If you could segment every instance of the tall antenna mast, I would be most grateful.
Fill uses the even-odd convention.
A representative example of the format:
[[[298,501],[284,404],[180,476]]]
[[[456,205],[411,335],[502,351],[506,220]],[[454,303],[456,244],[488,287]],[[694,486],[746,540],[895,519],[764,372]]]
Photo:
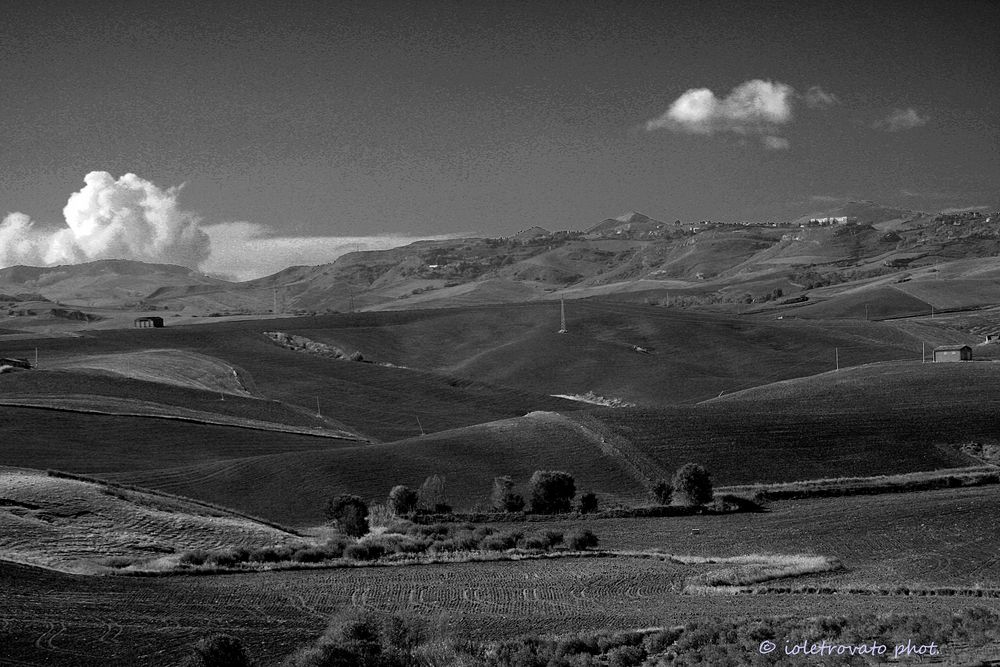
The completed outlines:
[[[561,324],[560,329],[557,333],[564,334],[568,332],[566,325],[565,308],[564,299],[560,298],[561,308]]]

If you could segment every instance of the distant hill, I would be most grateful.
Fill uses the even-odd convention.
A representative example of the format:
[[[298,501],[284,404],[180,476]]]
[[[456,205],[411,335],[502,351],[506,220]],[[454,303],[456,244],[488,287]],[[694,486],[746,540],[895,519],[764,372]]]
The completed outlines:
[[[882,276],[901,275],[914,268],[943,267],[972,259],[994,260],[1000,253],[1000,227],[987,210],[937,214],[865,202],[849,202],[792,220],[751,223],[665,223],[635,211],[601,221],[584,231],[551,231],[534,225],[509,238],[470,238],[424,241],[386,250],[348,253],[325,265],[292,267],[259,279],[237,283],[205,276],[184,267],[114,260],[45,268],[19,266],[0,270],[0,291],[12,305],[26,293],[78,308],[159,309],[195,316],[238,314],[307,313],[449,307],[648,292],[685,306],[711,306],[736,311],[743,304],[792,295],[812,296],[812,290],[834,285],[858,283]]]

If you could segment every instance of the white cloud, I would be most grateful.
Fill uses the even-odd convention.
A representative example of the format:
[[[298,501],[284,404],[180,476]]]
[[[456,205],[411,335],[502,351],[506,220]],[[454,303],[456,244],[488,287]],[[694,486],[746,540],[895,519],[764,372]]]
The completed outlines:
[[[202,266],[202,271],[236,280],[248,280],[272,274],[290,266],[299,265],[317,265],[331,262],[341,255],[354,251],[379,250],[402,246],[420,240],[433,240],[455,238],[460,235],[419,236],[397,235],[385,235],[346,237],[323,236],[303,237],[274,236],[269,228],[263,225],[247,222],[231,222],[205,226],[204,230],[212,240],[212,253]]]
[[[84,188],[70,196],[63,210],[66,226],[56,229],[42,229],[23,213],[10,213],[0,224],[0,267],[17,264],[48,265],[117,258],[151,262],[161,262],[196,267],[210,254],[209,238],[199,227],[200,219],[192,213],[180,210],[177,199],[180,188],[163,189],[133,174],[126,174],[116,181],[108,172],[95,171],[86,174]]]
[[[930,117],[925,115],[921,115],[918,111],[911,107],[906,109],[895,109],[887,116],[874,122],[871,127],[889,132],[896,132],[903,131],[919,127],[925,125],[929,122]]]
[[[762,137],[762,142],[765,148],[769,150],[786,150],[790,148],[790,144],[789,140],[783,137],[766,135],[768,136]]]
[[[782,83],[755,79],[737,86],[724,98],[719,98],[708,88],[690,89],[675,100],[664,114],[645,123],[647,131],[666,129],[673,131],[710,135],[720,132],[731,132],[741,134],[760,134],[769,133],[778,126],[788,123],[792,118],[792,104],[794,92],[791,86]]]
[[[835,95],[826,91],[819,86],[812,86],[804,93],[802,97],[808,107],[814,109],[822,109],[831,107],[840,103],[839,98]]]

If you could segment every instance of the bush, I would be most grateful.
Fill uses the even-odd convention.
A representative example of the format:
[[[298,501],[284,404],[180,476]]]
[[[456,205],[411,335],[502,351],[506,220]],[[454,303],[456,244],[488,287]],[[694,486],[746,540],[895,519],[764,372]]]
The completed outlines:
[[[192,654],[181,664],[187,667],[250,667],[253,663],[238,638],[225,634],[216,634],[202,639],[192,647]]]
[[[689,506],[702,505],[711,501],[713,496],[712,485],[709,474],[700,464],[688,463],[678,469],[673,478],[673,487],[675,499],[680,504]]]
[[[373,542],[360,542],[346,547],[344,554],[349,559],[360,561],[367,561],[376,560],[385,555],[385,547],[381,544]]]
[[[191,550],[182,554],[179,559],[179,563],[183,565],[189,565],[196,566],[204,564],[207,561],[211,554],[207,551],[203,550]]]
[[[491,496],[491,506],[493,510],[500,512],[518,512],[523,511],[525,503],[523,496],[513,491],[514,483],[512,479],[508,476],[503,476],[494,478]]]
[[[404,516],[413,513],[416,509],[419,498],[417,491],[404,485],[397,485],[392,488],[389,494],[388,501],[388,505],[397,516]]]
[[[598,545],[599,541],[596,535],[590,529],[581,529],[577,528],[572,530],[565,535],[565,541],[568,547],[573,550],[585,550]]]
[[[523,547],[527,549],[531,549],[547,551],[564,540],[561,532],[549,530],[527,536],[523,541]]]
[[[480,543],[480,548],[485,550],[494,551],[503,551],[517,547],[518,542],[523,538],[523,532],[512,530],[492,534],[485,537]]]
[[[580,513],[585,514],[597,512],[599,503],[597,495],[593,492],[586,492],[580,496],[578,503],[578,509]]]
[[[561,471],[535,471],[530,481],[531,491],[531,503],[532,511],[536,513],[557,513],[570,511],[572,499],[575,495],[575,480],[569,473]]]
[[[366,534],[369,530],[368,519],[368,508],[366,504],[359,496],[348,494],[343,494],[328,501],[326,509],[326,517],[336,523],[340,531],[349,536],[360,537]]]
[[[673,487],[670,482],[660,479],[655,482],[650,490],[652,496],[655,501],[662,505],[668,505],[670,504],[673,492]]]

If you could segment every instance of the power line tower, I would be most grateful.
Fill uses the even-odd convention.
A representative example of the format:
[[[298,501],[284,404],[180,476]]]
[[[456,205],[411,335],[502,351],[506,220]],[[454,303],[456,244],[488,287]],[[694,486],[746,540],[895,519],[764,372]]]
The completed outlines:
[[[566,324],[565,309],[564,299],[560,299],[561,309],[561,325],[558,333],[563,334],[568,333]]]

